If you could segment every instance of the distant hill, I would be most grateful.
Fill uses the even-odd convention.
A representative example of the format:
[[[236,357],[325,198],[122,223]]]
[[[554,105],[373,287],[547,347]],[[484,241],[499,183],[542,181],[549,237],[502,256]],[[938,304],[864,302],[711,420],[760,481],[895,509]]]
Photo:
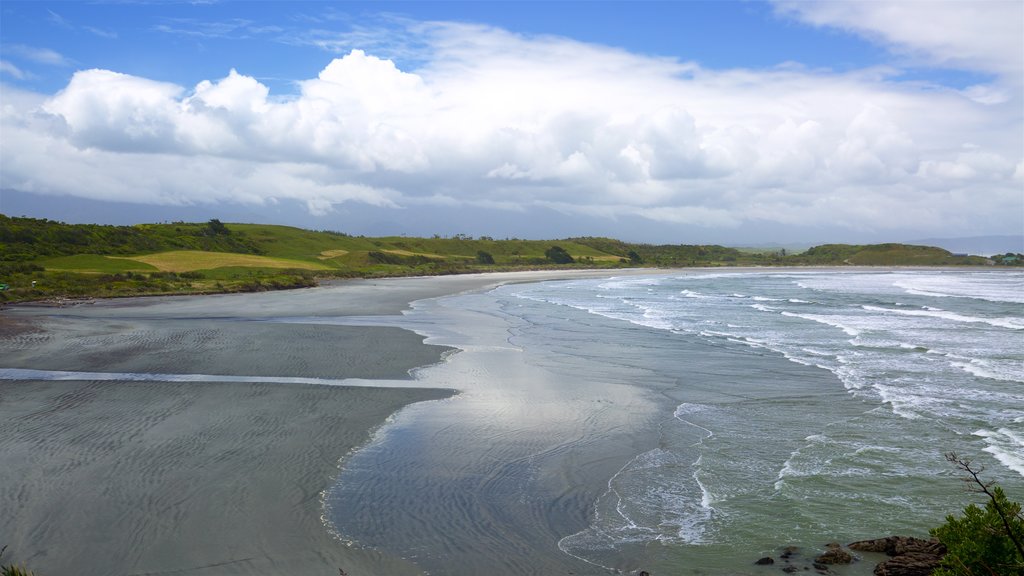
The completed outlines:
[[[1016,253],[1024,253],[1024,235],[997,235],[954,238],[933,238],[910,241],[906,243],[940,247],[955,253],[962,253],[983,256],[990,256],[995,254]]]
[[[872,266],[944,266],[967,265],[986,265],[989,261],[985,258],[974,256],[958,256],[947,250],[937,247],[891,243],[884,244],[862,245],[831,244],[812,247],[803,253],[787,258],[789,262],[813,265],[834,265],[838,264]]]

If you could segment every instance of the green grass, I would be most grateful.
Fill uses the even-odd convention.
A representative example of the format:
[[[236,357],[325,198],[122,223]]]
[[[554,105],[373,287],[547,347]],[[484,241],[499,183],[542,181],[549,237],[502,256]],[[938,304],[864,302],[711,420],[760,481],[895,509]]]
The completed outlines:
[[[240,267],[320,270],[328,268],[319,262],[311,262],[258,255],[218,252],[188,251],[167,251],[153,254],[134,256],[129,261],[138,261],[144,263],[154,270],[173,272],[183,272],[213,269],[227,267]]]
[[[157,267],[138,260],[105,256],[92,254],[77,254],[77,255],[38,259],[38,264],[49,270],[71,271],[89,273],[107,273],[111,274],[129,272],[158,271]]]

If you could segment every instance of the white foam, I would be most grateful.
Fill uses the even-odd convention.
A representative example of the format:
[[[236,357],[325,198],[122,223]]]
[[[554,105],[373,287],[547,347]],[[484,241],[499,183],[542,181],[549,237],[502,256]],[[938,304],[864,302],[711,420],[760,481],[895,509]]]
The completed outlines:
[[[1024,275],[1016,271],[1012,271],[993,273],[978,273],[963,275],[937,274],[905,277],[893,283],[894,286],[903,289],[907,294],[936,298],[965,298],[992,302],[1015,303],[1024,303]]]
[[[985,323],[993,326],[1017,330],[1024,330],[1024,321],[1013,318],[986,318],[963,315],[937,308],[929,308],[917,310],[897,309],[886,308],[868,305],[863,305],[862,308],[867,311],[917,317],[939,318],[956,322],[971,323]]]
[[[1024,437],[1017,433],[1005,428],[1001,428],[995,431],[983,429],[976,430],[973,435],[982,437],[988,445],[983,450],[993,455],[1001,464],[1024,477]]]
[[[786,311],[780,312],[784,316],[798,318],[808,320],[841,329],[846,334],[854,337],[859,335],[861,331],[849,325],[849,321],[844,317],[835,317],[826,315],[804,314],[795,313]]]

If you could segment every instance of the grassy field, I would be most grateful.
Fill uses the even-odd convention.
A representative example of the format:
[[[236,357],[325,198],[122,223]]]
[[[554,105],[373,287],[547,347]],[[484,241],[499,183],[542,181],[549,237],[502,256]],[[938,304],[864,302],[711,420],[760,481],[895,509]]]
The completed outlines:
[[[88,254],[77,254],[77,255],[40,259],[38,263],[48,270],[56,270],[68,272],[91,273],[110,273],[159,271],[159,268],[151,264],[135,259]]]
[[[128,257],[113,257],[109,260],[123,260],[127,262],[140,262],[156,270],[167,272],[185,272],[230,267],[242,267],[283,269],[328,270],[328,266],[318,263],[273,257],[219,252],[185,251],[170,251],[153,254]]]

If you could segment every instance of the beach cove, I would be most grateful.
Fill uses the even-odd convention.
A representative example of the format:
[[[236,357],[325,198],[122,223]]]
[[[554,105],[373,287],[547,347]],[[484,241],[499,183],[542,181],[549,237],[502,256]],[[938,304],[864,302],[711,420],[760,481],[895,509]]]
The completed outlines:
[[[812,365],[772,347],[697,334],[619,316],[581,299],[558,301],[551,294],[615,290],[601,273],[546,272],[349,282],[309,290],[252,295],[124,300],[58,309],[20,307],[3,313],[21,327],[1,339],[4,381],[0,381],[0,542],[39,573],[124,574],[335,574],[340,567],[350,574],[602,574],[646,569],[654,573],[766,573],[752,561],[789,544],[820,548],[827,542],[882,536],[881,530],[917,535],[958,507],[957,482],[921,445],[947,443],[963,430],[937,431],[893,413],[894,403],[854,391],[825,366]],[[838,454],[815,451],[858,439],[845,469],[829,469]],[[662,277],[698,277],[708,271],[656,272]],[[933,475],[903,467],[905,452]],[[867,429],[843,425],[868,421],[880,438],[864,438]],[[628,302],[657,287],[629,286]],[[519,284],[558,278],[571,280],[558,285]],[[650,275],[655,271],[616,272],[617,277]],[[866,563],[845,573],[870,573]],[[904,434],[934,436],[905,442]]]
[[[66,307],[24,306],[2,311],[0,341],[4,378],[0,383],[0,544],[9,546],[4,561],[25,562],[40,574],[151,574],[187,572],[198,574],[336,574],[339,567],[353,574],[417,574],[420,570],[404,561],[339,542],[324,525],[322,495],[337,474],[339,461],[370,439],[371,432],[404,405],[451,396],[455,390],[425,389],[409,378],[410,369],[438,362],[448,348],[426,345],[411,331],[393,327],[303,326],[267,321],[282,316],[294,316],[298,300],[303,313],[324,316],[400,314],[413,301],[490,287],[511,280],[525,281],[590,273],[522,273],[338,282],[321,288],[256,294],[102,300]]]

